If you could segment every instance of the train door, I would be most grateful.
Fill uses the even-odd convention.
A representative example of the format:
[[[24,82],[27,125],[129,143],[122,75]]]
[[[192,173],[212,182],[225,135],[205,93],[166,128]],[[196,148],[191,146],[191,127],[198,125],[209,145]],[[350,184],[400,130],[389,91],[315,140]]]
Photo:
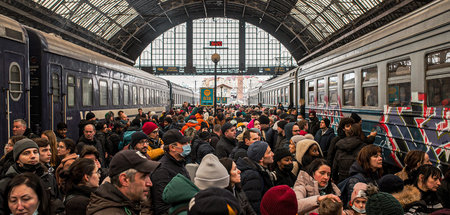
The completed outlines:
[[[297,98],[299,99],[300,113],[301,114],[306,118],[305,113],[305,79],[302,79],[298,82],[300,82],[299,86],[300,86],[299,92],[299,96]]]
[[[64,105],[62,93],[62,67],[59,65],[50,64],[50,78],[51,82],[50,89],[50,101],[51,105],[50,108],[52,109],[50,113],[51,113],[51,128],[49,129],[55,130],[56,126],[59,122],[63,122],[65,117],[64,109],[63,105]]]
[[[289,99],[288,104],[289,106],[293,105],[291,106],[295,105],[294,96],[294,83],[290,83],[289,86],[289,95],[288,99]]]
[[[28,94],[26,93],[25,84],[27,80],[25,68],[25,56],[20,54],[9,52],[4,52],[4,71],[9,71],[4,73],[6,75],[5,79],[7,80],[8,86],[5,92],[6,104],[6,114],[7,124],[8,138],[12,135],[12,131],[13,121],[16,119],[22,119],[29,123],[28,116],[28,111],[27,107],[28,101]]]

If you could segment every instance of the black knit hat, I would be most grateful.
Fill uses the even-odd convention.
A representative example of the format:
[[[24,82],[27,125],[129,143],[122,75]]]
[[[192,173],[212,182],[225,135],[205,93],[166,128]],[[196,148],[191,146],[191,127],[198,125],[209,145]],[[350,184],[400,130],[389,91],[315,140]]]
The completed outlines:
[[[96,117],[94,113],[90,112],[87,113],[85,118],[87,119],[85,120],[89,120]]]
[[[130,145],[133,150],[139,141],[140,141],[144,139],[147,139],[148,141],[149,137],[144,133],[139,131],[137,131],[133,133],[131,137],[131,145]]]
[[[283,147],[281,148],[279,148],[275,150],[273,159],[275,163],[285,157],[290,156],[292,157],[292,155],[288,149]]]
[[[241,210],[239,202],[230,191],[220,188],[216,188],[214,187],[203,190],[196,194],[194,198],[192,198],[189,204],[189,210],[188,215],[222,215],[239,214],[240,210]]]
[[[270,120],[267,116],[263,115],[261,115],[258,120],[260,123],[261,124],[268,124],[266,125],[270,124]]]
[[[232,128],[233,126],[234,128],[234,125],[228,122],[226,123],[224,123],[221,128],[222,134],[225,135],[225,133],[227,130]]]
[[[395,175],[391,174],[388,174],[384,176],[379,180],[379,187],[380,191],[390,193],[392,193],[390,194],[400,192],[403,190],[404,186],[404,181],[399,177]]]

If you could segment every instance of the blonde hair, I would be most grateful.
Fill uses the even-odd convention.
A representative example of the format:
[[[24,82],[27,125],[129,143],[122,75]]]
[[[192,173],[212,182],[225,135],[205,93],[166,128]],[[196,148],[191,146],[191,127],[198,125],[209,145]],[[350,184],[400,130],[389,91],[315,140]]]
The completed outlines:
[[[56,165],[58,162],[57,144],[58,144],[55,133],[51,130],[47,130],[42,133],[43,134],[48,138],[48,139],[51,150],[51,154],[52,153],[50,162],[51,166],[56,166]]]

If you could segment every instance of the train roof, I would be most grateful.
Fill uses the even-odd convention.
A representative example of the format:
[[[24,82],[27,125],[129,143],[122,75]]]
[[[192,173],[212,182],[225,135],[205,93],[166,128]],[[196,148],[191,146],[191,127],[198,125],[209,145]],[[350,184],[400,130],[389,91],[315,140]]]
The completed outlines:
[[[69,57],[96,65],[108,68],[112,70],[121,72],[132,75],[138,77],[149,79],[152,81],[159,82],[157,81],[163,82],[160,84],[167,84],[165,79],[157,77],[151,74],[138,69],[134,67],[98,53],[65,40],[60,37],[53,34],[46,33],[36,29],[28,27],[26,28],[36,32],[44,38],[46,42],[46,50],[49,52],[60,55]]]
[[[6,38],[17,41],[23,43],[25,43],[27,38],[21,24],[15,20],[5,16],[1,15],[0,16],[0,37]]]

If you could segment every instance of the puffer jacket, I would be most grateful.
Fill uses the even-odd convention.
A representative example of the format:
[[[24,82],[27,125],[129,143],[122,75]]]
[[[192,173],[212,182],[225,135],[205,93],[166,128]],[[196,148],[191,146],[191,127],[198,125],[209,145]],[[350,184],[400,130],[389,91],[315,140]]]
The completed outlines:
[[[219,159],[225,157],[229,157],[229,154],[230,156],[232,149],[236,147],[237,143],[236,139],[233,139],[231,140],[224,136],[222,136],[217,144],[216,149],[216,154]]]
[[[241,180],[242,188],[246,195],[254,211],[258,214],[260,214],[260,203],[264,195],[273,185],[273,176],[261,166],[247,157],[245,158],[241,158],[237,160],[236,164],[238,169],[241,170]]]
[[[186,205],[188,207],[190,200],[201,190],[187,178],[181,174],[177,174],[167,185],[164,189],[162,196],[163,201],[171,206],[169,210],[169,214],[180,215],[187,215]],[[173,212],[180,210],[179,214]]]
[[[89,203],[91,193],[95,191],[97,189],[85,186],[76,186],[71,190],[69,190],[66,196],[65,201],[65,210],[67,215],[74,214],[78,214],[82,215],[86,214],[86,210]]]
[[[236,161],[240,158],[247,157],[247,155],[248,147],[250,146],[246,145],[243,141],[238,143],[238,146],[233,149],[229,157],[235,161]]]
[[[348,193],[344,193],[341,195],[347,195],[347,199],[351,199],[351,195],[353,191],[353,187],[354,187],[356,183],[360,182],[368,184],[370,183],[378,187],[378,181],[382,177],[377,174],[377,172],[372,172],[368,173],[359,165],[357,161],[355,161],[350,168],[349,172],[350,178],[348,182],[348,190],[347,188]],[[361,175],[363,180],[362,180],[357,177],[351,177],[357,174]]]
[[[298,215],[308,214],[313,213],[318,213],[318,209],[319,205],[317,200],[320,195],[318,182],[311,177],[308,173],[304,171],[300,171],[300,172],[294,186],[294,191],[296,194],[298,205]],[[336,196],[340,196],[341,194],[339,189],[334,183],[330,182],[334,193]]]
[[[293,135],[292,134],[293,126],[297,123],[291,122],[285,125],[285,138],[283,139],[279,142],[277,144],[275,147],[275,149],[282,148],[282,147],[286,148],[290,148],[289,147],[290,140]]]
[[[256,213],[251,206],[245,193],[240,185],[235,185],[235,187],[234,188],[228,187],[226,189],[233,193],[236,198],[239,202],[241,207],[241,211],[240,211],[239,215],[256,215]]]
[[[129,199],[113,185],[107,182],[103,184],[93,193],[91,195],[86,214],[89,215],[120,215],[129,214],[136,215],[140,214],[141,209],[140,204],[133,202]]]
[[[354,162],[359,152],[366,144],[363,143],[360,138],[355,136],[351,136],[340,140],[336,143],[336,151],[332,167],[332,179],[338,183],[344,180],[349,177],[349,170],[351,166]]]

